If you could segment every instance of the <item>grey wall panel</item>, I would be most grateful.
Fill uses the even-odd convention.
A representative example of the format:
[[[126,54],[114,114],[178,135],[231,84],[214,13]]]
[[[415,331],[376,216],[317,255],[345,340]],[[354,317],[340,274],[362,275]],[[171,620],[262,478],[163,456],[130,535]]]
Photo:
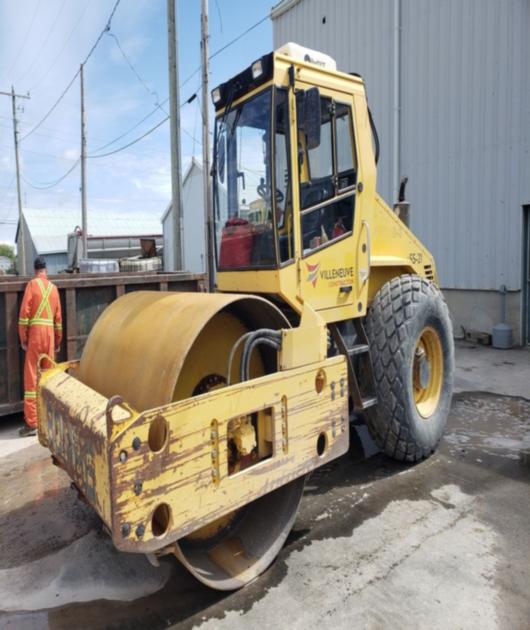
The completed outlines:
[[[381,156],[378,172],[378,191],[389,202],[393,201],[391,176],[392,172],[392,61],[393,39],[391,6],[387,0],[304,0],[272,22],[275,49],[290,40],[331,55],[336,60],[338,69],[345,72],[358,72],[365,79],[368,98],[381,142]]]
[[[66,253],[57,253],[55,254],[43,254],[42,257],[46,260],[47,270],[47,274],[56,274],[64,272],[68,265],[68,259]],[[30,274],[34,273],[32,267],[28,272]]]
[[[530,29],[530,13],[528,0],[446,0],[439,2],[420,0],[402,0],[401,115],[401,172],[410,176],[409,195],[412,206],[412,227],[431,249],[437,260],[443,286],[455,288],[495,289],[504,283],[512,290],[521,287],[521,242],[522,203],[530,194],[528,90],[530,83],[528,36]]]
[[[409,176],[408,196],[412,206],[412,227],[436,257],[442,285],[448,288],[497,289],[502,283],[515,290],[521,288],[522,204],[530,202],[530,2],[526,0],[401,0],[400,127],[399,172]],[[369,99],[380,134],[382,146],[378,188],[387,201],[392,201],[393,57],[393,2],[389,0],[362,1],[358,0],[304,0],[273,21],[275,47],[290,40],[327,52],[336,58],[340,69],[358,71],[364,76]]]

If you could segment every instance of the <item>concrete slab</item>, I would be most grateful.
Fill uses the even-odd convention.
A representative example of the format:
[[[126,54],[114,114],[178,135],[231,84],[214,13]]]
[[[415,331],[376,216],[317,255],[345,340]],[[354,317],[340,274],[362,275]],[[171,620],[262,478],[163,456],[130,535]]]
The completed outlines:
[[[499,350],[489,347],[461,342],[456,343],[456,365],[454,391],[481,391],[512,396],[520,396],[530,398],[530,347],[519,348],[507,350]]]
[[[237,593],[220,593],[208,590],[191,577],[175,560],[166,557],[157,570],[142,557],[115,552],[91,509],[79,501],[65,474],[50,464],[49,454],[31,439],[14,438],[15,421],[0,428],[0,628],[159,628],[171,626],[179,628],[342,628],[528,628],[530,616],[530,530],[528,511],[530,500],[530,351],[497,351],[480,347],[458,346],[457,355],[456,391],[447,429],[437,454],[414,468],[398,464],[377,453],[365,459],[363,447],[370,448],[363,430],[347,456],[310,476],[296,524],[276,562],[260,579]]]

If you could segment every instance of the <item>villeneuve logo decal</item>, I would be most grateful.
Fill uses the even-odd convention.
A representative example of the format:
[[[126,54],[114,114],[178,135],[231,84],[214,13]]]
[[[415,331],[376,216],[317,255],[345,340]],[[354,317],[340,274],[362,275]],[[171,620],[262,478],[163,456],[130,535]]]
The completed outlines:
[[[313,287],[315,287],[319,278],[330,281],[330,286],[341,285],[353,277],[353,266],[349,267],[343,267],[328,269],[320,269],[321,262],[318,262],[314,264],[305,263],[308,272],[307,281],[311,283]]]
[[[311,282],[313,286],[314,287],[315,287],[318,279],[318,273],[320,265],[320,262],[319,262],[315,264],[310,264],[306,263],[306,265],[308,272],[307,281]]]

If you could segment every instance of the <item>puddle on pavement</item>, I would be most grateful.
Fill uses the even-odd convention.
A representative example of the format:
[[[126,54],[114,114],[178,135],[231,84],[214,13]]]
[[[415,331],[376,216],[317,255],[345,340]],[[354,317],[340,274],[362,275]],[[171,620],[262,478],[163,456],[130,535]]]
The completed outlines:
[[[118,553],[101,532],[99,521],[90,508],[79,502],[65,475],[50,465],[47,453],[38,447],[25,462],[0,459],[0,477],[3,487],[0,513],[0,591],[8,594],[9,612],[0,613],[0,624],[28,622],[29,627],[105,627],[161,628],[173,624],[189,628],[210,618],[218,619],[233,611],[248,611],[282,583],[288,573],[293,553],[303,565],[304,556],[313,545],[350,537],[366,522],[384,513],[392,502],[436,502],[441,510],[453,509],[450,505],[458,496],[472,497],[481,490],[482,477],[488,479],[499,470],[505,475],[528,480],[528,462],[530,427],[530,401],[476,393],[468,393],[455,396],[446,434],[436,455],[415,467],[394,463],[378,453],[362,461],[366,453],[373,454],[374,449],[364,427],[360,427],[349,455],[313,473],[306,486],[305,496],[295,527],[277,561],[261,578],[241,591],[226,594],[212,591],[197,582],[172,558],[165,559],[160,569],[152,568],[142,556]],[[439,491],[456,475],[462,491]],[[461,466],[477,466],[478,473]]]
[[[454,427],[450,424],[444,435],[444,441],[448,446],[449,453],[454,456],[466,455],[473,457],[490,456],[517,461],[527,466],[530,454],[530,401],[522,398],[510,397],[501,397],[488,394],[464,394],[455,395],[455,402],[458,406],[459,416],[459,423]]]

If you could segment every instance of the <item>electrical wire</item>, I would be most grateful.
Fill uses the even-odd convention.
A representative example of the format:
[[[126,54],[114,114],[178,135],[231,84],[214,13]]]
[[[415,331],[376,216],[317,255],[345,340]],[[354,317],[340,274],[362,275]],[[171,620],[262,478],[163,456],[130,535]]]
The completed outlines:
[[[39,156],[43,157],[56,159],[68,162],[70,164],[72,158],[69,158],[55,154],[53,154],[31,150],[21,147],[20,150],[21,153]],[[1,147],[11,148],[11,145],[4,143],[0,143]]]
[[[78,76],[81,70],[77,70],[77,71],[59,97],[45,115],[30,131],[25,134],[20,138],[20,142],[24,141],[28,137],[32,134],[44,123],[59,104],[62,100],[71,87]]]
[[[46,119],[50,116],[69,90],[80,73],[80,69],[78,69],[66,87],[50,109],[40,121],[27,133],[21,137],[21,141],[22,141],[32,134],[35,130],[39,128]],[[92,55],[105,33],[106,33],[110,30],[112,19],[119,5],[121,0],[116,0],[116,1],[104,27],[82,63],[82,65],[85,65]]]
[[[60,6],[58,11],[52,21],[51,26],[33,61],[25,72],[17,79],[16,84],[20,83],[32,70],[39,59],[41,54],[48,42],[50,38],[52,33],[59,22],[59,18],[65,7],[67,0],[63,0],[62,4]]]
[[[164,111],[161,106],[159,102],[159,96],[156,90],[152,90],[147,84],[136,69],[129,58],[124,51],[116,34],[109,32],[108,35],[113,38],[118,48],[124,59],[133,73],[136,77],[138,81],[148,94],[155,97],[155,101],[157,108],[162,110],[167,116],[168,112]]]
[[[77,141],[79,138],[79,132],[75,133],[46,126],[42,126],[40,131],[35,132],[35,135],[56,139],[63,140],[70,143],[74,137]],[[13,126],[12,123],[12,117],[4,116],[0,115],[0,119],[5,119],[11,124],[0,124],[0,127],[8,129],[12,131]],[[98,137],[94,137],[94,139],[103,142],[104,140]],[[45,131],[52,132],[50,133],[45,133]]]
[[[2,201],[6,198],[14,184],[16,177],[16,175],[13,175],[12,178],[7,186],[5,187],[6,189],[1,198]]]
[[[94,154],[96,154],[115,143],[127,135],[139,126],[146,120],[156,113],[160,109],[161,108],[157,107],[150,112],[139,121],[132,127],[128,129],[128,130],[112,140],[94,150]],[[199,88],[198,88],[187,100],[180,104],[180,108],[187,104],[190,104],[197,96]],[[97,155],[90,155],[87,157],[104,157]],[[154,131],[158,126],[153,127],[151,131]],[[128,144],[122,148],[127,148]],[[162,121],[163,123],[167,118]],[[163,103],[167,101],[167,98]],[[142,138],[146,136],[144,135]],[[111,152],[109,155],[113,153]]]
[[[55,66],[55,64],[66,48],[82,20],[87,10],[91,3],[91,0],[88,0],[85,6],[78,19],[74,25],[63,45],[53,60],[47,71],[41,77],[30,89],[30,92],[34,91],[38,87],[39,87]]]
[[[111,23],[115,13],[119,5],[121,0],[116,0],[116,1],[110,14],[105,26],[99,35],[83,62],[82,61],[83,65],[87,63],[103,37],[105,33],[109,32],[111,28]]]
[[[155,108],[129,129],[107,143],[97,148],[94,152],[97,153],[120,140],[142,124],[146,120],[160,110],[163,105],[168,102],[169,97],[167,97],[155,106]],[[209,56],[209,59],[212,59],[232,45],[254,29],[268,19],[268,15],[252,25],[235,38]],[[192,80],[201,70],[201,65],[180,84],[180,89]],[[193,96],[179,106],[181,107],[191,102],[198,94],[198,88]],[[138,78],[145,87],[143,80],[137,75]],[[116,38],[115,34],[109,33],[111,35]],[[128,60],[122,50],[125,59]],[[131,69],[137,74],[135,70],[131,67]],[[184,133],[189,134],[184,129]]]
[[[59,178],[53,182],[41,183],[34,184],[28,180],[22,175],[22,178],[25,183],[32,188],[39,190],[44,190],[52,188],[56,186],[64,180],[76,167],[80,162],[80,158],[78,158],[66,173],[65,173]]]
[[[215,0],[215,3],[218,15],[220,26],[220,32],[223,33],[223,23],[221,11],[218,1],[219,0]]]
[[[220,48],[213,53],[209,56],[209,60],[213,59],[226,49],[231,46],[264,22],[269,19],[269,15],[267,15],[260,20],[252,25],[225,45]]]
[[[88,155],[87,157],[93,159],[106,157],[122,151],[137,143],[138,142],[155,131],[157,129],[163,124],[168,121],[170,117],[168,116],[162,120],[139,137],[125,145],[114,150],[103,154],[92,155]]]
[[[134,145],[152,133],[170,119],[168,115],[136,139],[114,150],[98,155],[99,151],[113,144],[136,128],[144,121],[160,109],[163,104],[170,99],[166,98],[162,103],[158,103],[155,109],[123,134],[96,150],[95,154],[86,157],[93,159],[107,157],[122,151]],[[147,91],[152,94],[147,85],[140,76],[124,52],[115,34],[109,32],[112,20],[121,0],[116,0],[105,26],[82,63],[84,64],[89,60],[105,33],[109,33],[114,39],[125,59],[138,79]],[[20,139],[23,140],[36,131],[51,114],[64,97],[81,71],[78,70],[52,107],[42,119],[26,134]],[[209,59],[214,58],[254,29],[268,19],[268,14],[211,55]],[[53,188],[66,178],[74,169],[81,159],[78,159],[66,173],[57,180],[43,184],[35,185],[25,179],[25,183],[33,188],[41,190]],[[181,87],[190,81],[200,70],[200,65],[181,85]],[[197,96],[197,90],[189,99],[180,105],[180,107],[193,101]],[[193,135],[182,129],[194,142],[200,143]]]
[[[6,74],[8,77],[16,65],[20,56],[26,45],[28,38],[33,26],[34,22],[39,10],[42,0],[38,0],[38,2],[36,6],[31,19],[30,24],[26,32],[15,58]]]

